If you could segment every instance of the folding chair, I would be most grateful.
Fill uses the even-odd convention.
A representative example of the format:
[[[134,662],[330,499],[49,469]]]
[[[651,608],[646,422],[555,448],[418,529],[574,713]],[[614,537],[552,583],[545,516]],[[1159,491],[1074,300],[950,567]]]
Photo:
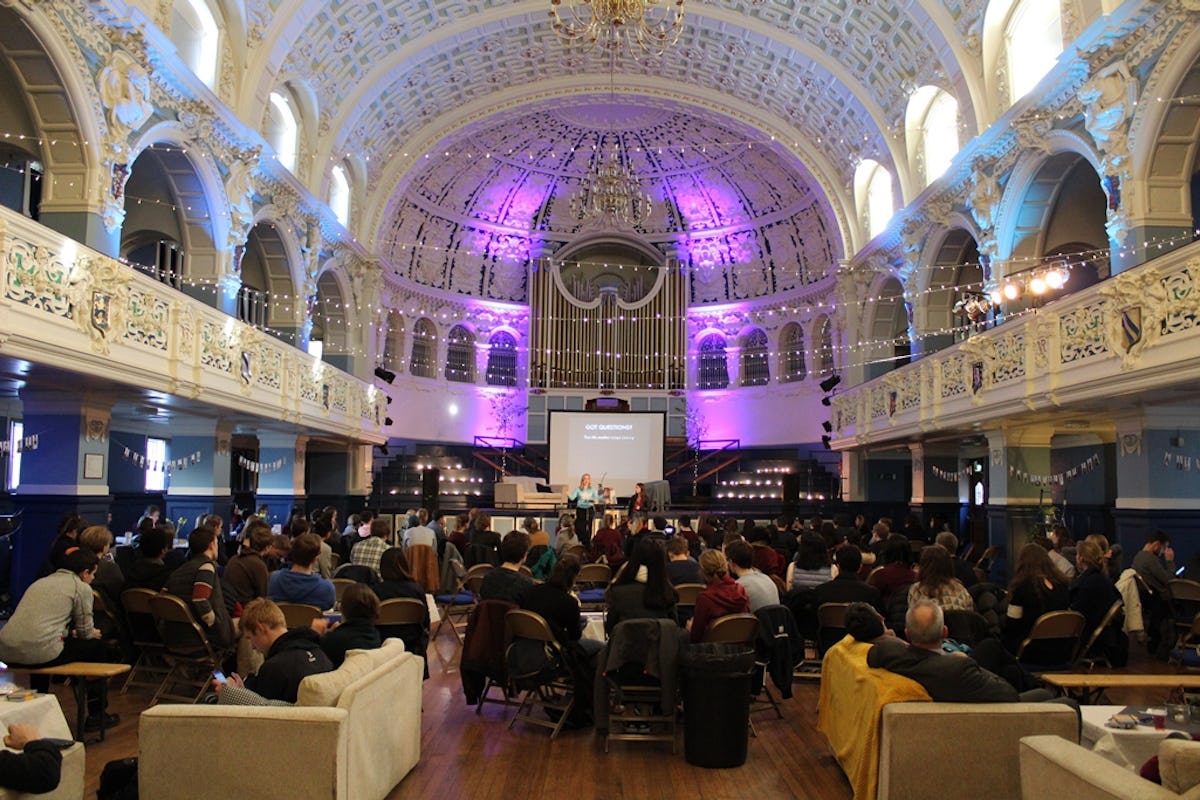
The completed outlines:
[[[817,634],[818,655],[823,657],[825,652],[844,637],[846,633],[845,624],[845,616],[849,603],[824,603],[819,606],[817,610],[818,627]]]
[[[676,607],[677,618],[680,626],[685,627],[694,614],[696,599],[703,591],[706,585],[698,583],[683,583],[674,586],[679,597]]]
[[[605,753],[609,751],[610,741],[637,741],[670,742],[673,755],[676,751],[676,738],[677,698],[664,702],[663,687],[659,680],[647,674],[644,656],[629,655],[623,664],[616,669],[603,672],[604,683],[609,711],[608,732],[605,738]],[[614,629],[605,650],[601,655],[599,663],[604,665],[610,648],[617,648],[617,652],[631,654],[637,653],[648,625],[660,625],[660,633],[662,620],[635,619],[621,622]]]
[[[154,695],[152,705],[164,699],[193,703],[199,700],[209,686],[213,670],[218,669],[225,652],[216,650],[211,644],[205,631],[196,621],[186,603],[173,595],[162,593],[149,597],[149,608],[163,635],[166,657],[172,668]],[[180,693],[181,687],[193,690],[186,694]]]
[[[1077,611],[1053,611],[1041,615],[1035,622],[1027,637],[1020,645],[1016,654],[1018,662],[1027,669],[1034,673],[1069,670],[1072,666],[1081,635],[1086,622],[1085,617]]]
[[[287,627],[308,627],[314,618],[323,616],[323,610],[313,605],[284,602],[276,603],[283,614]]]
[[[332,582],[334,586],[336,595],[336,602],[340,605],[343,595],[347,588],[359,582],[348,578],[333,578]]]
[[[575,703],[574,683],[566,667],[561,649],[544,618],[534,612],[513,609],[506,614],[506,659],[510,691],[515,695],[523,692],[518,706],[508,726],[510,730],[518,720],[531,724],[550,728],[552,741],[560,733]],[[532,663],[526,668],[519,667],[517,655],[524,642],[539,646],[547,659],[540,664]],[[547,711],[547,720],[532,715],[537,706]]]
[[[578,596],[582,610],[603,610],[606,605],[605,595],[606,589],[612,578],[612,568],[606,564],[593,563],[582,566],[576,580],[576,586],[579,587]]]
[[[1090,673],[1098,662],[1102,662],[1106,668],[1113,668],[1107,656],[1103,651],[1097,655],[1091,654],[1093,649],[1105,631],[1114,621],[1123,608],[1123,601],[1118,598],[1113,604],[1080,649],[1074,663],[1073,667],[1077,669],[1081,665],[1086,665]]]
[[[404,642],[406,650],[425,659],[430,636],[428,625],[428,607],[424,601],[411,598],[393,598],[382,602],[376,624],[381,640],[390,637],[399,638]]]
[[[1169,603],[1176,630],[1176,645],[1190,632],[1192,621],[1198,612],[1200,614],[1200,583],[1192,580],[1175,578],[1167,582]]]
[[[171,671],[171,666],[166,659],[166,649],[148,601],[158,593],[150,589],[132,588],[124,591],[120,596],[133,646],[138,650],[138,656],[121,690],[122,694],[126,693],[130,686],[140,686],[151,687],[157,692]]]
[[[755,649],[760,621],[755,615],[748,613],[735,613],[720,617],[713,621],[705,631],[702,639],[702,643],[737,645],[742,645],[751,650]],[[782,718],[776,703],[767,690],[771,706],[775,707],[776,713]],[[751,734],[758,736],[751,720],[750,724]],[[754,692],[754,683],[750,691]],[[764,689],[766,684],[760,684]]]
[[[463,642],[463,635],[469,616],[477,601],[477,594],[465,588],[468,572],[460,561],[450,561],[455,578],[455,586],[453,592],[436,594],[435,599],[439,612],[438,624],[431,634],[431,640],[436,640],[443,626],[448,622],[459,644]]]

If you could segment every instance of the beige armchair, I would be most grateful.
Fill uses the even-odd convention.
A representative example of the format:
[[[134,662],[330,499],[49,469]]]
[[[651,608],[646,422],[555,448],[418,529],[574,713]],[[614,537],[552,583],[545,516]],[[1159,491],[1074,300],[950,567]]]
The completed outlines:
[[[1159,764],[1162,786],[1144,779],[1134,772],[1059,736],[1039,735],[1023,737],[1020,742],[1020,780],[1022,800],[1145,800],[1200,799],[1200,742],[1176,739],[1163,740],[1159,749]]]

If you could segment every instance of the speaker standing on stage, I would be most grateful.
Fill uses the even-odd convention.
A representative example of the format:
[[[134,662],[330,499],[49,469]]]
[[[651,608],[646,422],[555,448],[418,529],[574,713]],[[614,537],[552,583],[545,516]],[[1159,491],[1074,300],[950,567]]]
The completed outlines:
[[[593,517],[593,505],[599,501],[599,494],[596,489],[592,488],[590,474],[585,473],[581,477],[579,485],[568,494],[568,501],[574,503],[576,508],[575,525],[576,534],[581,544],[590,549]]]

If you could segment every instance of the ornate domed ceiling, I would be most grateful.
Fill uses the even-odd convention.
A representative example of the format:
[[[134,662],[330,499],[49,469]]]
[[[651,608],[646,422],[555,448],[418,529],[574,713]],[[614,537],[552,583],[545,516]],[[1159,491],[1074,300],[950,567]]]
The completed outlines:
[[[568,106],[533,107],[486,121],[436,149],[436,154],[412,172],[386,213],[380,249],[400,275],[434,288],[501,299],[524,300],[524,281],[531,259],[569,249],[579,236],[632,237],[676,258],[692,274],[692,302],[754,297],[795,288],[820,280],[842,253],[833,209],[811,174],[794,158],[747,128],[667,102],[590,96]],[[652,211],[644,222],[624,229],[594,230],[572,210],[571,202],[598,156],[615,151],[628,163],[651,199]]]

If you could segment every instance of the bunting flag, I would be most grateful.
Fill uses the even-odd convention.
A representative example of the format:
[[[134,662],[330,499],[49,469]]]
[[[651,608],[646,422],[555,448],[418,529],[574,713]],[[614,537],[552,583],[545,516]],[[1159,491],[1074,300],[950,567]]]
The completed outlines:
[[[1195,456],[1164,451],[1163,456],[1163,461],[1164,467],[1169,469],[1173,467],[1179,471],[1190,472],[1194,469],[1200,473],[1200,456]]]
[[[122,458],[141,469],[170,474],[177,471],[181,471],[200,463],[202,459],[201,451],[196,451],[186,456],[163,461],[150,459],[144,454],[133,450],[126,446],[122,446]]]
[[[956,471],[950,471],[934,466],[930,468],[934,475],[940,479],[949,482],[957,482],[967,477],[970,473],[970,468],[963,468]]]
[[[1009,476],[1034,486],[1043,487],[1056,485],[1061,486],[1101,466],[1101,457],[1099,453],[1095,453],[1073,467],[1059,472],[1044,474],[1032,473],[1014,466],[1009,466]]]
[[[238,460],[239,465],[244,469],[250,472],[260,474],[268,474],[282,469],[287,463],[287,459],[282,457],[270,462],[265,462],[255,461],[239,455]]]
[[[37,450],[39,446],[39,434],[31,434],[16,441],[16,452],[21,452]],[[13,441],[4,441],[0,443],[0,455],[6,455],[13,451]]]

